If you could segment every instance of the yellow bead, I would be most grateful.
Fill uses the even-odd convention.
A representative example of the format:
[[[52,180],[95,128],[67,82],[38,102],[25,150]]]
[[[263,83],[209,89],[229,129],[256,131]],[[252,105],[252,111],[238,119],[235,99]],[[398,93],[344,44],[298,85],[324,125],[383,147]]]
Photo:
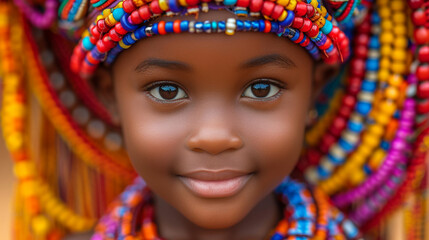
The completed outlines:
[[[379,108],[381,112],[391,115],[396,111],[396,104],[392,101],[384,101],[380,104],[380,108]]]
[[[366,174],[360,169],[357,169],[356,171],[351,174],[350,183],[354,186],[358,185],[366,178]]]
[[[389,85],[396,87],[402,86],[400,85],[403,83],[403,79],[402,75],[398,74],[394,74],[390,76],[388,81]]]
[[[380,34],[380,43],[385,44],[389,44],[393,43],[394,39],[394,37],[393,33],[389,32],[384,32]]]
[[[378,168],[384,159],[386,155],[385,151],[381,149],[377,149],[371,157],[368,164],[371,169],[374,170],[378,169]]]
[[[391,69],[393,73],[398,74],[405,74],[407,72],[408,68],[406,63],[404,62],[406,61],[394,61],[391,65]]]
[[[390,86],[385,89],[385,96],[390,99],[392,100],[396,100],[399,95],[399,92],[397,88],[392,86]]]
[[[385,69],[381,69],[378,73],[378,77],[380,82],[386,82],[388,79],[390,75],[390,74],[389,70]]]
[[[38,187],[35,181],[28,180],[23,182],[19,185],[20,194],[21,192],[22,196],[27,197],[33,196],[37,194],[38,189],[36,188]]]
[[[14,133],[6,137],[5,141],[7,146],[10,151],[15,151],[23,147],[24,141],[22,134],[15,132]]]
[[[390,4],[390,0],[379,0],[375,3],[379,4],[377,5],[383,7],[386,6],[389,2]]]
[[[396,37],[393,43],[394,47],[398,49],[394,51],[394,55],[395,53],[396,52],[403,52],[402,54],[406,56],[406,49],[408,46],[408,39],[406,37],[402,36],[398,37]],[[391,56],[394,57],[395,55]]]
[[[387,125],[391,118],[391,116],[383,113],[378,114],[375,118],[376,122],[384,125]]]
[[[290,0],[289,4],[286,6],[286,9],[291,11],[295,10],[295,9],[297,5],[297,1],[295,0]]]
[[[186,0],[179,0],[179,4],[184,7],[188,6],[188,3],[187,5]]]
[[[33,218],[31,224],[33,231],[37,237],[42,237],[46,236],[50,229],[50,225],[49,220],[45,217],[41,215],[40,215]]]
[[[380,8],[379,11],[379,15],[382,19],[386,19],[390,17],[391,13],[391,10],[388,8]]]
[[[146,3],[142,0],[132,0],[132,1],[136,7],[139,7],[143,5],[144,4]]]
[[[283,11],[278,19],[279,22],[285,20],[287,16],[287,11],[283,10]]]
[[[383,31],[391,31],[393,29],[393,25],[392,21],[385,19],[387,20],[384,20],[382,21],[380,26]]]
[[[112,9],[105,9],[104,11],[103,9],[102,16],[105,18],[110,15],[112,11],[110,10]]]
[[[390,7],[393,11],[403,11],[405,8],[405,2],[401,1],[392,1]]]
[[[33,164],[29,162],[19,162],[14,165],[14,173],[16,177],[20,179],[35,176],[35,168]]]
[[[311,0],[311,3],[310,3],[316,10],[318,7],[318,3],[319,5],[318,0]]]
[[[391,62],[389,58],[387,57],[383,57],[383,59],[382,57],[380,61],[379,65],[380,63],[380,68],[383,69],[388,69],[390,68],[390,64]]]
[[[365,134],[362,139],[363,146],[364,145],[368,145],[367,146],[373,149],[375,147],[379,144],[379,142],[380,138],[374,135],[369,134]],[[383,114],[379,114],[379,116],[381,115]]]
[[[381,47],[380,51],[381,57],[382,55],[382,60],[386,61],[386,59],[390,62],[389,56],[390,57],[393,51],[391,47],[389,46],[391,45],[385,45]]]
[[[162,9],[160,10],[167,11],[169,10],[169,8],[168,4],[166,0],[159,0],[158,3],[159,3],[159,7]]]
[[[405,61],[407,57],[406,52],[403,51],[399,49],[397,49],[393,51],[392,55],[392,59],[398,61]],[[397,40],[396,38],[395,43]]]
[[[405,13],[399,12],[393,14],[392,19],[396,26],[396,24],[404,24],[406,21],[406,17]]]
[[[399,25],[394,28],[393,27],[393,32],[396,36],[406,38],[407,33],[407,29],[405,25]]]
[[[285,7],[289,4],[289,0],[277,0],[276,3],[280,5]]]

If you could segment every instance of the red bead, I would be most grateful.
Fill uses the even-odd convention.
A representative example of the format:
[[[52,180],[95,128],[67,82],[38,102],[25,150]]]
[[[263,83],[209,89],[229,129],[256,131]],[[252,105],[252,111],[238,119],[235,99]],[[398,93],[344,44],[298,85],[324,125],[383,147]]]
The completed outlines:
[[[330,38],[327,38],[325,43],[321,46],[318,47],[322,50],[325,50],[329,48],[332,44],[332,42]]]
[[[249,6],[250,12],[260,12],[262,8],[263,2],[263,0],[250,0],[250,4]]]
[[[90,28],[91,35],[95,37],[95,38],[99,38],[100,36],[100,32],[98,31],[98,27],[95,25]]]
[[[92,36],[90,36],[90,38],[89,38],[91,43],[95,45],[98,39],[96,37]]]
[[[199,0],[186,0],[186,2],[188,5],[189,6],[195,6],[199,4]]]
[[[160,21],[158,24],[158,31],[160,35],[165,35],[167,33],[165,29],[165,21]]]
[[[303,40],[305,36],[304,36],[303,32],[300,32],[299,35],[298,39],[293,42],[298,43],[299,43]]]
[[[143,20],[147,20],[150,19],[151,15],[152,15],[148,6],[146,5],[143,6],[138,9],[138,12],[140,16]]]
[[[356,45],[354,48],[354,52],[356,56],[356,57],[361,58],[366,58],[368,54],[368,48],[364,45]]]
[[[86,60],[91,63],[91,64],[96,65],[101,61],[94,59],[91,53],[90,53],[86,55]]]
[[[294,19],[291,27],[294,28],[299,29],[303,26],[304,22],[304,19],[301,17],[295,17]]]
[[[130,13],[133,12],[136,8],[137,7],[133,4],[132,0],[125,0],[123,3],[123,9],[126,13]]]
[[[343,107],[340,107],[339,112],[338,112],[340,116],[342,116],[346,118],[347,118],[351,115],[352,109],[353,108],[349,108],[345,106],[341,106]]]
[[[271,18],[275,20],[276,20],[280,17],[284,10],[284,7],[280,5],[275,5],[275,6],[271,15]]]
[[[304,42],[300,44],[303,48],[304,47],[308,46],[310,42],[310,38],[307,37],[304,41]]]
[[[247,7],[245,8],[249,7],[250,1],[251,0],[237,0],[236,6],[239,7]]]
[[[369,36],[364,34],[360,34],[359,37],[358,35],[355,41],[356,41],[356,44],[360,45],[367,46],[369,42]]]
[[[421,26],[425,24],[426,22],[426,17],[425,12],[421,9],[415,10],[412,14],[411,18],[414,24],[418,26]]]
[[[113,28],[109,31],[109,35],[112,40],[116,42],[118,42],[122,39],[122,35],[118,34],[115,29],[116,28]]]
[[[371,25],[369,21],[364,21],[364,23],[363,21],[361,25],[359,25],[359,27],[357,29],[359,33],[367,34],[369,33],[371,29]]]
[[[421,47],[418,51],[418,57],[419,61],[425,63],[429,63],[429,46],[426,45],[426,46]]]
[[[123,28],[121,23],[117,23],[119,24],[116,24],[114,28],[117,33],[123,35],[124,35],[128,32]]]
[[[356,102],[356,98],[352,95],[349,95],[349,94],[345,96],[344,97],[342,100],[342,105],[344,105],[350,108],[353,108],[355,106]]]
[[[173,23],[173,27],[174,33],[180,33],[181,31],[180,25],[181,21],[179,20],[175,20]]]
[[[349,78],[348,83],[347,90],[350,94],[355,95],[358,93],[359,93],[361,85],[361,78],[357,76],[354,76]]]
[[[99,33],[103,33],[107,31],[108,29],[104,20],[105,19],[101,19],[97,21],[97,29]]]
[[[276,4],[273,2],[269,1],[265,1],[263,4],[261,12],[264,15],[270,17],[273,12],[274,8]]]
[[[429,112],[429,100],[427,99],[423,100],[417,102],[417,106],[416,108],[418,113],[421,114],[425,114]]]
[[[429,81],[423,81],[425,82],[421,82],[418,84],[417,95],[420,98],[427,98],[425,99],[429,98]]]
[[[109,51],[109,50],[101,40],[99,41],[98,41],[96,45],[97,49],[100,53],[105,53]]]
[[[307,14],[306,12],[307,17],[311,19],[314,15],[315,14],[315,10],[313,6],[311,4],[307,4]]]
[[[322,138],[320,143],[319,148],[323,154],[328,152],[330,147],[336,142],[336,138],[331,134],[329,133],[325,133]]]
[[[306,18],[304,18],[304,22],[302,27],[300,29],[301,31],[306,33],[312,28],[313,24],[310,19]]]
[[[419,81],[425,81],[429,80],[429,65],[427,64],[422,65],[418,66],[416,71],[416,75]]]
[[[351,72],[354,76],[363,77],[363,76],[365,72],[365,61],[362,59],[353,59],[350,65],[351,69],[350,68]]]
[[[347,122],[345,118],[340,116],[337,116],[332,123],[332,124],[329,130],[334,136],[339,137],[342,132],[346,126]]]
[[[306,153],[309,163],[313,165],[313,164],[317,164],[320,160],[322,156],[322,155],[318,150],[314,149],[310,149],[307,153],[307,155]]]
[[[303,2],[297,2],[296,9],[295,7],[294,13],[295,11],[295,16],[301,17],[305,15],[307,12],[307,4]]]
[[[426,28],[422,27],[415,29],[414,34],[414,38],[417,44],[421,45],[427,43],[429,43],[429,32]]]
[[[332,30],[328,35],[331,39],[335,39],[339,36],[338,35],[341,31],[337,26],[333,26]]]
[[[266,20],[265,21],[265,27],[264,32],[267,33],[271,31],[272,26],[270,21]]]
[[[163,13],[162,9],[160,8],[159,3],[157,0],[153,1],[152,1],[149,6],[150,6],[150,9],[153,14],[159,14]]]
[[[133,11],[129,17],[129,22],[135,25],[139,24],[143,22],[143,20],[140,16],[138,12],[139,11],[134,11],[134,13]]]
[[[409,0],[407,1],[409,5],[412,9],[416,9],[421,7],[424,1],[422,0]]]

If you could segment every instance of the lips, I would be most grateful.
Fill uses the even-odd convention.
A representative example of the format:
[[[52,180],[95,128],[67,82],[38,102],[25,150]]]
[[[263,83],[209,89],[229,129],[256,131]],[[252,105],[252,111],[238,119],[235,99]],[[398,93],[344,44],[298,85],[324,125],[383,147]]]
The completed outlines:
[[[230,197],[238,193],[246,184],[250,178],[254,174],[237,171],[227,170],[221,171],[197,171],[182,175],[179,178],[184,184],[188,189],[198,196],[205,198],[219,198]]]

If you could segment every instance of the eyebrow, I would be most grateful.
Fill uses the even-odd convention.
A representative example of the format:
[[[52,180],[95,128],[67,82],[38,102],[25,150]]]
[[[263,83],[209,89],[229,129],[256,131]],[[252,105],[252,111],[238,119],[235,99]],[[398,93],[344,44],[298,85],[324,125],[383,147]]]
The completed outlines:
[[[271,55],[267,55],[260,57],[255,58],[248,61],[241,66],[243,68],[249,68],[261,66],[269,64],[274,64],[287,69],[294,68],[296,67],[296,64],[289,58],[288,57],[277,54],[269,54]]]
[[[155,58],[150,58],[141,62],[136,66],[135,71],[141,73],[139,72],[144,72],[148,70],[151,67],[158,67],[168,69],[176,70],[187,71],[191,70],[191,67],[187,64],[181,62],[166,60]]]

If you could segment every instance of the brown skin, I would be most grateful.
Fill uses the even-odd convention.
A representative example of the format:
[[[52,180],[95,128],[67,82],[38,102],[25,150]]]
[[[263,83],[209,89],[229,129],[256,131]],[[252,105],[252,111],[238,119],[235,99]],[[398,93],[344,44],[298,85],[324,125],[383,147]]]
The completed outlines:
[[[119,117],[129,156],[136,170],[145,180],[155,195],[156,218],[161,236],[169,240],[184,239],[264,239],[280,219],[282,211],[272,191],[293,169],[298,159],[302,147],[306,118],[315,92],[332,72],[332,68],[314,62],[304,49],[289,41],[271,34],[259,33],[238,33],[233,36],[222,34],[190,34],[186,33],[153,37],[140,41],[119,56],[113,66],[111,74],[100,70],[99,77],[105,83],[113,83],[114,90],[105,89],[101,91],[110,109]],[[232,196],[216,198],[202,197],[189,190],[178,176],[201,169],[213,171],[228,169],[244,172],[250,174],[250,179],[240,191]],[[217,12],[200,19],[225,19],[231,13]],[[180,91],[175,94],[160,90],[160,83]],[[256,91],[254,83],[261,83],[265,87],[270,86],[271,91]],[[159,100],[161,96],[178,98],[174,100]],[[135,69],[143,62],[148,63],[140,70]]]

